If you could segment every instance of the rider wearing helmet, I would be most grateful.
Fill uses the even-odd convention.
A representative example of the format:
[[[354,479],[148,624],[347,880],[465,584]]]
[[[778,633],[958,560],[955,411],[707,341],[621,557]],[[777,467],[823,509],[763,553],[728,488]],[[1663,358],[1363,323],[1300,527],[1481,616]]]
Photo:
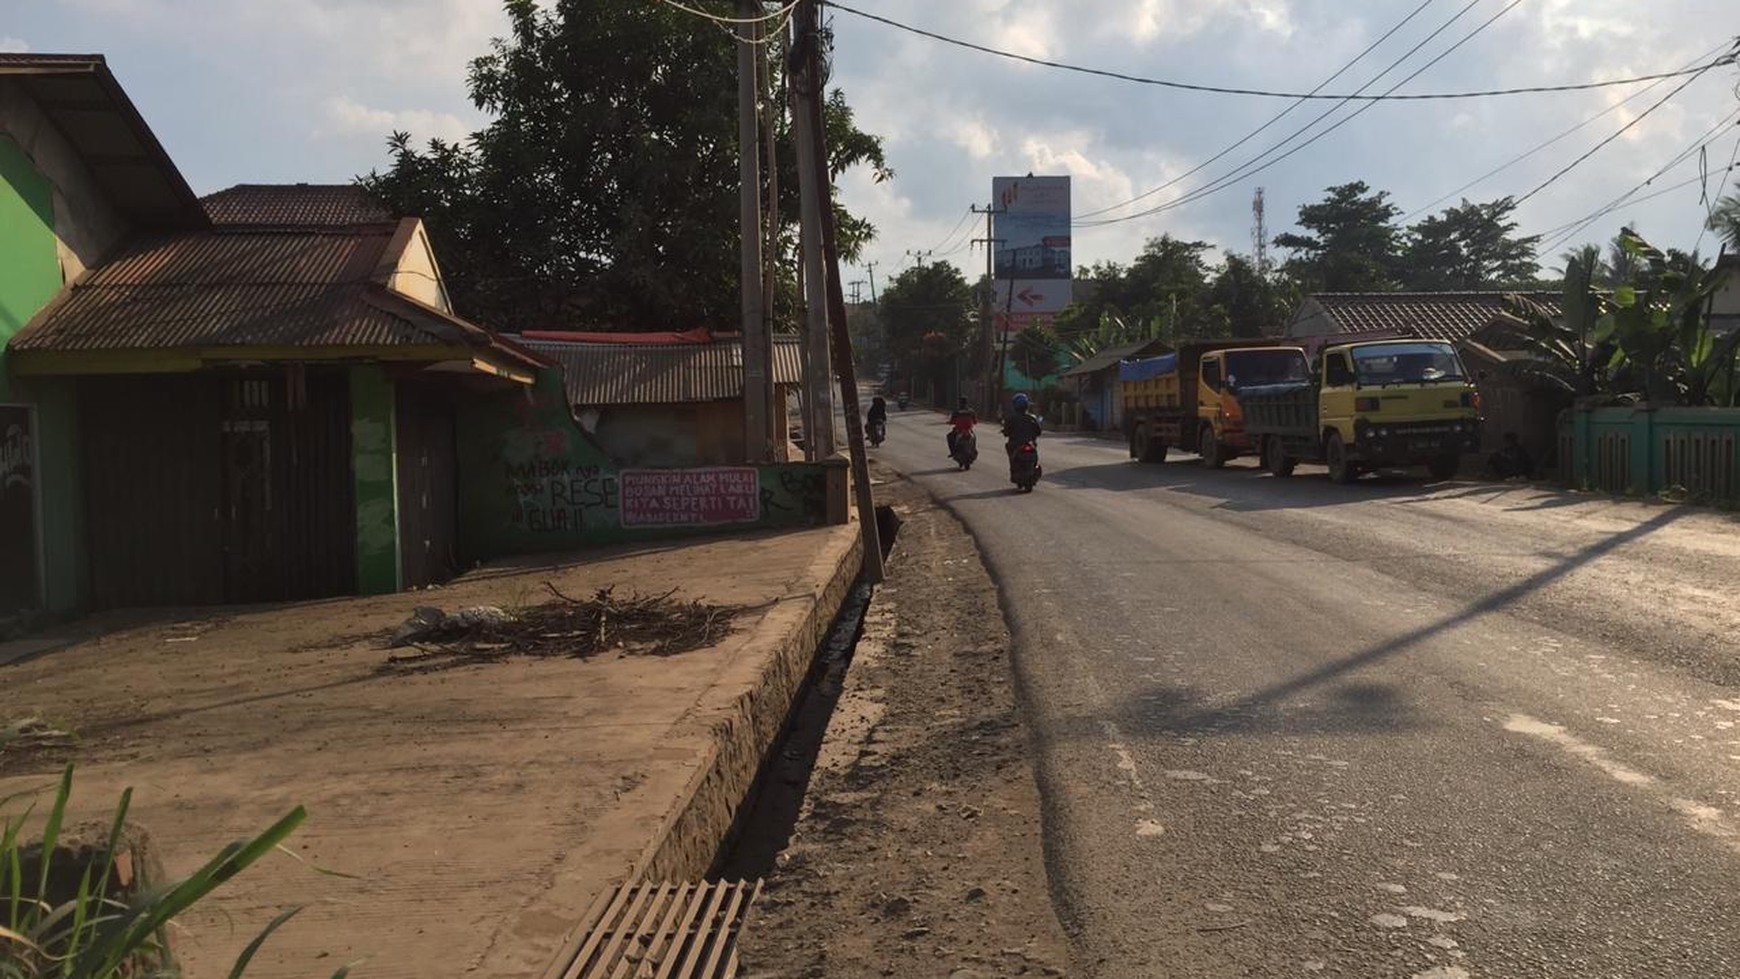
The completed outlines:
[[[1030,400],[1025,393],[1017,393],[1012,400],[1013,413],[1004,419],[1002,430],[1006,440],[1006,452],[1011,455],[1024,444],[1038,440],[1041,433],[1040,421],[1030,413]]]

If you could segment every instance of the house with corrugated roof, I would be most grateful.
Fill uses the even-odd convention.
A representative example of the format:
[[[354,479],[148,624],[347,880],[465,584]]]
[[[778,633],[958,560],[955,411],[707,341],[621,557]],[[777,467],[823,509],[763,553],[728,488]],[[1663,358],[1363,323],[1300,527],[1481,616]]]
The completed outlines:
[[[457,565],[455,400],[468,393],[527,388],[544,360],[453,313],[422,222],[394,216],[353,186],[244,185],[198,199],[98,55],[2,55],[0,65],[0,429],[11,447],[0,509],[0,617],[20,608],[70,609],[290,599],[388,591],[441,578]]]
[[[1149,339],[1108,346],[1063,372],[1060,376],[1066,385],[1073,386],[1081,412],[1080,427],[1085,430],[1118,431],[1123,424],[1118,382],[1118,366],[1121,361],[1166,352],[1170,346],[1162,340]]]
[[[1417,337],[1454,343],[1469,370],[1473,372],[1482,397],[1483,453],[1498,450],[1505,432],[1515,432],[1535,459],[1550,461],[1557,448],[1557,417],[1568,404],[1564,397],[1506,366],[1518,355],[1496,342],[1494,326],[1504,320],[1507,291],[1461,292],[1323,293],[1308,296],[1285,326],[1284,336],[1310,344],[1350,336],[1374,339]],[[1522,294],[1556,317],[1560,312],[1561,296],[1555,292],[1527,292]]]
[[[560,366],[567,400],[578,423],[616,464],[628,467],[681,467],[733,465],[748,457],[745,444],[743,344],[740,336],[713,335],[702,329],[680,333],[587,333],[552,331],[531,331],[519,338],[525,347]],[[785,462],[794,458],[789,408],[802,381],[801,338],[794,336],[773,337],[774,460]]]

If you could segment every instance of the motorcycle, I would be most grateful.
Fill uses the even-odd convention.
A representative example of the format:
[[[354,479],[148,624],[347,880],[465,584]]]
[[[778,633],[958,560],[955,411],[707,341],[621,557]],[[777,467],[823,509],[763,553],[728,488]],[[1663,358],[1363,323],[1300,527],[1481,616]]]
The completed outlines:
[[[885,423],[879,420],[868,422],[866,436],[872,447],[878,447],[885,440],[886,434]]]
[[[950,455],[961,471],[969,470],[977,458],[976,437],[970,430],[956,436]]]
[[[1039,462],[1035,442],[1027,441],[1016,448],[1010,456],[1010,479],[1020,492],[1031,492],[1042,475],[1042,468]]]
[[[910,401],[909,395],[905,393],[901,393],[897,397],[896,403],[899,410],[905,410],[909,407]]]

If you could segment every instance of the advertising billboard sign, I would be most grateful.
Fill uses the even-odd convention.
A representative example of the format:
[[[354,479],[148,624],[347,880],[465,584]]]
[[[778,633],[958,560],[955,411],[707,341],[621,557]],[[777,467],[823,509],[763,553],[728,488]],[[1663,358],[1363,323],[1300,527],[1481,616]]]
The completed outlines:
[[[1070,178],[1066,176],[994,177],[993,273],[998,321],[1006,331],[1018,331],[1036,323],[1048,322],[1071,302],[1072,289]]]

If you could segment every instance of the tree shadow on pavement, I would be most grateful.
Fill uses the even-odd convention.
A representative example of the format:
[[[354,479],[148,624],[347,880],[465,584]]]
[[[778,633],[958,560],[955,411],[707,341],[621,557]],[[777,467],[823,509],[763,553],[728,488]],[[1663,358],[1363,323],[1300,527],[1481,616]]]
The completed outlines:
[[[1278,479],[1248,465],[1235,465],[1222,470],[1205,470],[1194,462],[1151,465],[1118,462],[1100,465],[1076,467],[1056,473],[1055,482],[1064,489],[1094,489],[1118,492],[1162,489],[1212,500],[1213,508],[1235,512],[1253,512],[1347,506],[1375,500],[1421,502],[1432,498],[1436,491],[1425,486],[1419,478],[1384,473],[1360,480],[1355,486],[1340,486],[1329,482],[1326,474],[1311,474]]]

